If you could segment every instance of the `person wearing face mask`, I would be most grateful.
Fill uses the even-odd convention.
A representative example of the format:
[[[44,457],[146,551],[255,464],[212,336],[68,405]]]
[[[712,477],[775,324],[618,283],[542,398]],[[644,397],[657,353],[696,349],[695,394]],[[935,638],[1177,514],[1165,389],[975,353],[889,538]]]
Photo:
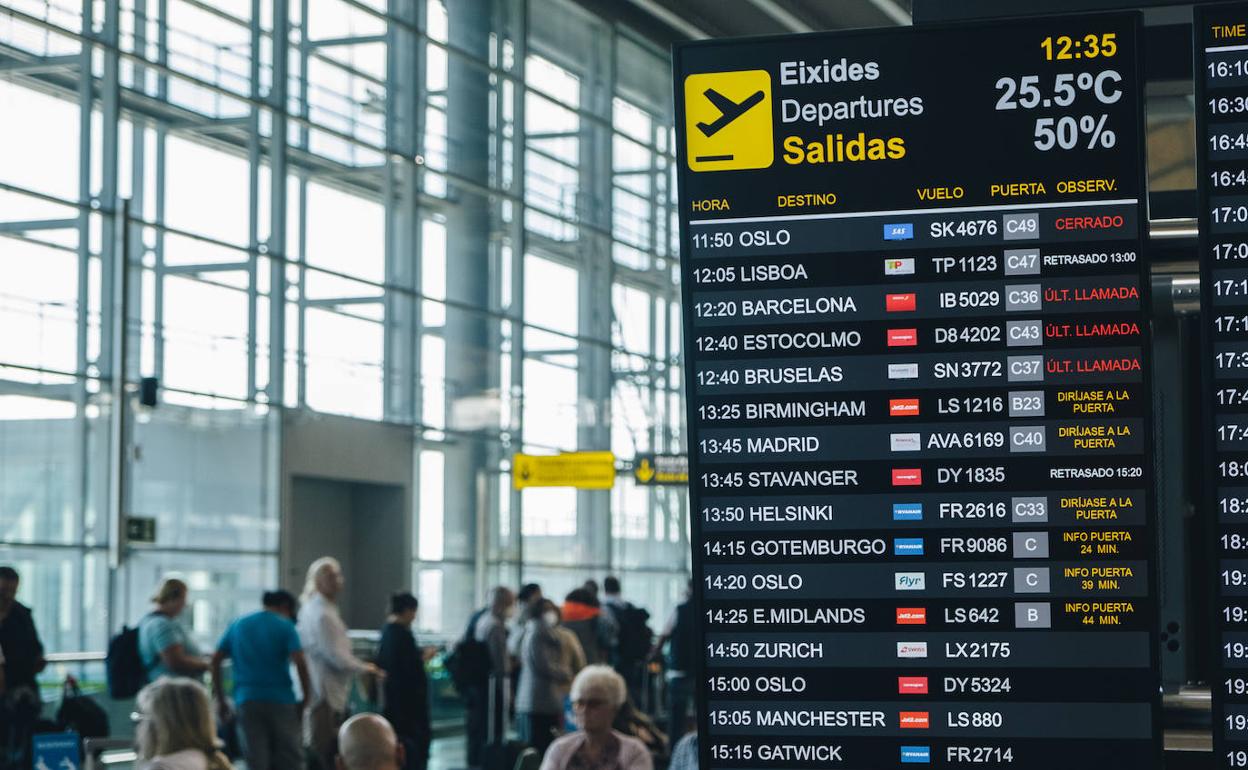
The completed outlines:
[[[558,613],[552,612],[550,603],[544,601],[531,607],[526,625],[521,657],[522,663],[516,700],[516,710],[521,739],[543,754],[556,736],[563,719],[563,700],[573,676],[564,661],[562,637],[557,631]]]
[[[588,664],[584,651],[576,634],[562,625],[562,615],[558,606],[552,601],[547,599],[542,602],[541,612],[544,625],[552,628],[560,642],[561,660],[568,672],[573,677]],[[570,688],[570,684],[561,690],[561,699],[568,695]]]

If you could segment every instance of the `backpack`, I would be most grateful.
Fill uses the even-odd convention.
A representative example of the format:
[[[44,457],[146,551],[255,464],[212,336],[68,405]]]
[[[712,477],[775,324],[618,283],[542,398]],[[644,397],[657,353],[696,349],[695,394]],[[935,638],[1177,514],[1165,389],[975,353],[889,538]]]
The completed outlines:
[[[488,681],[492,665],[488,648],[485,643],[478,641],[475,637],[475,627],[478,621],[489,608],[476,611],[471,617],[463,635],[455,644],[445,661],[445,666],[451,676],[452,682],[461,695],[466,694],[472,688],[485,685]]]
[[[629,664],[639,662],[648,654],[653,643],[654,633],[647,623],[651,615],[647,610],[635,606],[630,603],[613,609],[618,624],[617,659],[622,663]]]
[[[71,677],[64,683],[61,705],[57,713],[57,722],[62,730],[73,732],[83,738],[100,738],[109,736],[109,719],[103,708],[82,693],[77,681]]]
[[[124,625],[122,630],[109,641],[105,662],[107,686],[110,697],[118,700],[132,698],[148,683],[147,668],[143,663],[139,648],[139,632],[137,624],[134,628]]]

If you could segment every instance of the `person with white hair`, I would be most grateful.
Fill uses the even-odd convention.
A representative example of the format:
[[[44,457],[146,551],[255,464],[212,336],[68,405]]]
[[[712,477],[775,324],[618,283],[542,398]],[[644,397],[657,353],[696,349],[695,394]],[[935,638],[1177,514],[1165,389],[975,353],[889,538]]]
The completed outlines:
[[[540,770],[653,770],[653,759],[642,741],[611,729],[619,709],[627,700],[627,689],[623,678],[608,665],[591,665],[581,670],[573,681],[571,695],[576,721],[581,730],[562,736],[553,742],[543,758]]]
[[[298,617],[297,628],[309,671],[312,693],[305,699],[309,706],[304,714],[304,742],[320,759],[322,768],[333,767],[334,749],[338,729],[346,720],[351,686],[355,675],[367,673],[384,679],[384,673],[373,664],[354,657],[346,626],[339,613],[336,601],[345,586],[342,571],[337,560],[327,556],[316,560],[309,567],[302,598],[303,604]]]
[[[338,742],[339,748],[336,764],[337,770],[403,770],[406,760],[404,748],[390,723],[382,716],[371,713],[355,715],[345,722],[338,731]]]

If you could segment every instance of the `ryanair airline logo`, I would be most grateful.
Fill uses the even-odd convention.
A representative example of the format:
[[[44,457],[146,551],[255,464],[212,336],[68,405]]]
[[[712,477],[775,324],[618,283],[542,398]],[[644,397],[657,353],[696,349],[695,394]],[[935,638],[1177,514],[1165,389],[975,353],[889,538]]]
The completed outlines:
[[[689,168],[695,172],[768,168],[774,159],[772,117],[771,78],[765,69],[689,75],[685,80],[686,140]]]

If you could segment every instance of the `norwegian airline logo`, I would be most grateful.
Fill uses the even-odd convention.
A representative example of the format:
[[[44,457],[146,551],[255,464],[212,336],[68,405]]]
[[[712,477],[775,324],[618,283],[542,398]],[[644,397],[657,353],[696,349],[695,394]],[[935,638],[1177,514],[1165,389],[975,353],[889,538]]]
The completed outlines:
[[[900,329],[889,329],[887,335],[887,347],[909,347],[918,345],[918,336],[916,328],[902,328]]]
[[[927,676],[898,676],[898,694],[905,695],[924,695],[929,693],[929,681]]]
[[[917,486],[922,485],[922,470],[917,468],[911,469],[903,469],[893,468],[892,473],[892,486]]]

